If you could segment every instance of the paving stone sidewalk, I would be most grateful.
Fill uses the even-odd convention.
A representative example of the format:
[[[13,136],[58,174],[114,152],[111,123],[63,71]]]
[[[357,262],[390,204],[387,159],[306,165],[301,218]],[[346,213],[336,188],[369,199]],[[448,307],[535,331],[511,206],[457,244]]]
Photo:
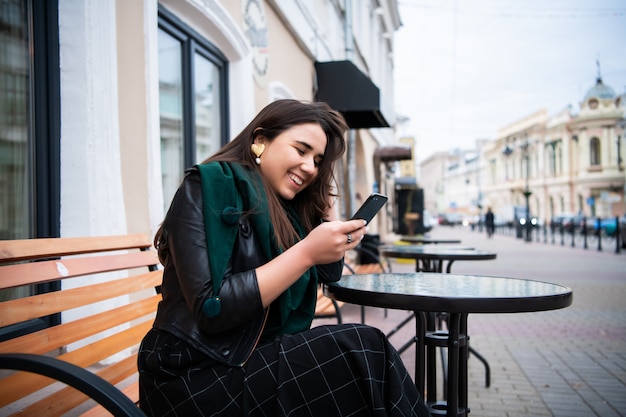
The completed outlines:
[[[497,259],[489,261],[456,261],[452,267],[452,273],[518,277],[550,282],[568,286],[574,290],[574,301],[570,307],[554,311],[514,314],[470,314],[468,324],[472,347],[487,359],[491,368],[491,387],[485,387],[485,369],[479,360],[470,355],[469,366],[469,397],[470,415],[476,417],[580,417],[599,416],[603,417],[626,416],[626,286],[626,250],[617,255],[613,250],[573,248],[559,243],[526,242],[513,236],[495,235],[490,239],[482,232],[459,226],[438,226],[428,235],[438,238],[460,238],[463,245],[497,252]],[[366,322],[388,332],[409,313],[389,309],[386,316],[382,309],[366,308]],[[398,349],[415,333],[412,322],[389,339]],[[344,321],[360,322],[360,306],[343,305]],[[393,272],[413,271],[414,261],[398,262],[392,261]],[[401,355],[410,372],[414,371],[414,348],[410,348]]]

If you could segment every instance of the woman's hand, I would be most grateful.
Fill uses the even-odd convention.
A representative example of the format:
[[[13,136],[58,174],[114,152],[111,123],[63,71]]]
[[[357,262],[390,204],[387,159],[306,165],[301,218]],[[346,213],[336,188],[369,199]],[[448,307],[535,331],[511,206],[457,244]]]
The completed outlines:
[[[353,249],[358,245],[367,231],[365,220],[358,219],[356,220],[324,222],[310,232],[300,244],[306,245],[306,250],[309,254],[311,261],[314,265],[330,263],[341,259],[344,255],[345,251]]]
[[[257,280],[263,305],[266,307],[301,276],[305,271],[315,265],[326,264],[340,260],[344,255],[345,251],[355,248],[360,242],[367,230],[365,220],[358,219],[356,220],[324,222],[314,229],[303,239],[274,259],[256,269]]]

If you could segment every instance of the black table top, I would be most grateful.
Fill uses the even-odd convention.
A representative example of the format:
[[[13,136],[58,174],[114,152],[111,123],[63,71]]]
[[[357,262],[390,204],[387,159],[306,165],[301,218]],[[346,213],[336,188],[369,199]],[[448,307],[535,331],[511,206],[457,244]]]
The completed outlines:
[[[416,272],[418,273],[405,273],[346,275],[339,282],[324,284],[324,293],[328,296],[348,303],[386,308],[428,312],[471,313],[514,313],[552,310],[567,307],[572,303],[573,293],[570,288],[552,283],[523,279],[491,276],[465,275]]]
[[[456,244],[461,243],[461,239],[443,239],[423,237],[411,236],[403,236],[400,240],[404,242],[412,243],[417,244]]]

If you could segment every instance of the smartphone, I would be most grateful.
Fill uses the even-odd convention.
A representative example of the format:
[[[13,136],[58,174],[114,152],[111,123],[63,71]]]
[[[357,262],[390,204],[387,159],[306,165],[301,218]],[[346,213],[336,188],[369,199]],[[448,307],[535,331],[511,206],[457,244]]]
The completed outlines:
[[[384,206],[388,199],[388,197],[384,195],[377,193],[371,194],[357,211],[352,218],[352,220],[357,219],[363,219],[367,221],[367,224],[369,224],[378,211]]]

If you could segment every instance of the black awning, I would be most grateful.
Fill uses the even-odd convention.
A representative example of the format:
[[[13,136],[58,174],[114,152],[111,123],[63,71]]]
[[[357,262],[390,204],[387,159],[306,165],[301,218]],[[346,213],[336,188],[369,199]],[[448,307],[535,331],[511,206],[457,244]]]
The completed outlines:
[[[402,160],[408,160],[412,159],[412,152],[411,147],[407,146],[383,146],[377,148],[374,152],[374,160],[381,162],[390,162]]]
[[[351,129],[382,127],[390,127],[381,110],[380,91],[376,85],[350,61],[315,62],[318,89],[315,97],[316,101],[322,101],[327,103],[334,109],[342,113]]]

